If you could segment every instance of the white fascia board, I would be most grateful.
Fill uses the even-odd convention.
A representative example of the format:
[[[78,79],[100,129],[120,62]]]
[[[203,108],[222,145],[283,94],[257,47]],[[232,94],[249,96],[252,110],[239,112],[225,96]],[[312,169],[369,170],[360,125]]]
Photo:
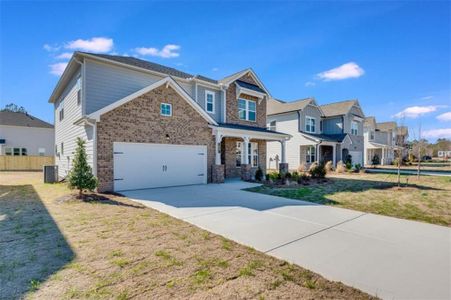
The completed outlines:
[[[237,85],[237,92],[238,98],[240,94],[245,94],[257,97],[257,98],[262,99],[266,96],[266,94],[249,89],[241,87]]]
[[[307,139],[311,140],[317,143],[321,142],[321,140],[307,134],[302,132],[300,132],[302,136],[306,138]]]
[[[197,84],[205,87],[212,88],[219,90],[221,85],[213,83],[209,82],[196,78],[192,78],[192,81]]]
[[[262,82],[255,73],[252,68],[248,68],[236,74],[232,77],[230,78],[226,81],[221,84],[229,85],[232,82],[240,78],[244,75],[248,73],[250,73],[255,80],[262,88],[271,99],[272,97],[270,93]]]
[[[344,143],[346,139],[349,139],[349,142],[352,146],[353,142],[352,144],[352,140],[349,135],[350,134],[346,134],[345,138],[343,140],[340,144]]]
[[[262,132],[250,130],[230,128],[222,127],[210,126],[213,130],[213,135],[219,134],[225,137],[248,137],[252,139],[258,139],[276,141],[285,141],[289,140],[292,136],[288,134],[278,133],[266,132]]]
[[[67,80],[68,80],[69,73],[70,71],[76,63],[73,55],[72,57],[68,63],[63,73],[60,77],[48,101],[48,103],[54,103],[57,97],[56,96],[56,95],[60,88],[62,88],[62,84]]]
[[[100,121],[100,116],[112,110],[153,90],[163,85],[170,86],[183,98],[197,111],[201,114],[208,123],[212,124],[217,125],[216,121],[212,118],[200,107],[198,103],[194,101],[180,85],[172,78],[168,76],[144,88],[121,99],[97,111],[90,114],[88,118],[95,119],[97,122]]]

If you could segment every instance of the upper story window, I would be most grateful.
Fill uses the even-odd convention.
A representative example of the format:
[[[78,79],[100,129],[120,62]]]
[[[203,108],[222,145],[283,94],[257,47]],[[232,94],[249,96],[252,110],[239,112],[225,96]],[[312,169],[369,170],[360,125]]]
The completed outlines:
[[[59,111],[59,121],[62,121],[64,118],[64,107],[61,107]]]
[[[309,117],[310,116],[306,116],[305,123],[305,131],[311,133],[315,133],[316,129],[316,124],[315,126],[316,121],[315,118]]]
[[[239,119],[243,120],[252,121],[256,122],[256,102],[251,100],[242,99],[238,99],[238,109]]]
[[[78,77],[76,85],[77,87],[77,105],[80,105],[81,103],[81,77]]]
[[[351,134],[356,135],[358,135],[358,122],[354,121],[352,121],[351,124]]]
[[[375,136],[374,130],[373,132],[371,129],[370,134],[370,140],[374,140]]]
[[[276,131],[277,131],[276,128],[277,130],[276,126],[276,124],[277,126],[276,121],[271,121],[269,126],[269,130]]]
[[[215,109],[215,105],[214,100],[215,100],[215,96],[214,92],[208,91],[206,91],[205,94],[205,108],[208,113],[214,113]]]
[[[165,116],[172,116],[172,105],[167,103],[161,103],[160,106],[160,115]]]

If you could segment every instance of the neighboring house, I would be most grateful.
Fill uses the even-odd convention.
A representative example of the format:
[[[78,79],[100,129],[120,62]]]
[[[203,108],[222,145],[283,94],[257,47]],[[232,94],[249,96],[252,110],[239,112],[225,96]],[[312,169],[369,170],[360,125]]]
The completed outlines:
[[[437,153],[439,158],[446,159],[451,157],[451,151],[445,151],[439,150]]]
[[[8,111],[0,111],[0,155],[15,156],[54,156],[54,127],[50,124],[26,113]]]
[[[387,122],[377,123],[375,117],[365,117],[364,128],[365,156],[365,165],[371,165],[374,157],[377,156],[377,159],[381,165],[388,165],[392,163],[395,158],[405,156],[407,152],[406,141],[407,143],[408,132],[407,127],[403,126],[398,127],[396,122]]]
[[[332,161],[335,166],[338,161],[343,161],[350,157],[353,164],[363,164],[363,126],[364,114],[357,100],[343,101],[319,106],[313,98],[308,98],[296,101],[288,102],[272,99],[268,101],[267,112],[267,126],[272,130],[288,133],[293,137],[286,144],[286,162],[294,169],[301,165],[309,165],[314,162],[323,162]],[[274,143],[268,143],[268,168],[276,169],[276,163],[279,159],[280,146]]]
[[[59,167],[59,177],[65,177],[71,169],[77,136],[85,140],[89,163],[99,180],[99,191],[112,191],[213,182],[223,182],[224,178],[234,177],[251,178],[258,167],[266,171],[266,141],[279,141],[283,144],[290,136],[266,129],[266,101],[271,96],[253,70],[247,69],[220,80],[216,80],[198,75],[193,75],[168,67],[131,57],[75,52],[49,99],[55,110],[55,133],[56,163]]]

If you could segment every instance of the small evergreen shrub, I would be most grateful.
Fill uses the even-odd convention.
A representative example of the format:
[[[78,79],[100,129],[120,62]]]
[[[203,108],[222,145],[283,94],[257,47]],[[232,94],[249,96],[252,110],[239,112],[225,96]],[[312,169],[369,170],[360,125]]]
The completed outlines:
[[[372,159],[371,162],[372,160],[372,166],[374,166],[380,164],[380,160],[378,155],[376,154],[375,154]]]
[[[352,168],[352,163],[348,161],[349,162],[346,162],[345,166],[347,171],[350,171]]]
[[[256,171],[255,176],[255,180],[257,181],[261,181],[263,178],[263,172],[261,168],[259,167]]]
[[[314,178],[325,178],[326,174],[326,170],[324,164],[316,164],[313,168],[311,167],[309,172],[313,179]]]
[[[351,164],[352,167],[352,155],[348,154],[345,159],[345,163],[346,165]]]
[[[291,177],[292,181],[297,182],[299,181],[300,176],[298,172],[295,171],[293,172]]]
[[[80,138],[77,138],[77,145],[76,152],[74,157],[72,169],[70,171],[68,178],[68,182],[69,188],[74,189],[78,189],[79,193],[78,198],[83,198],[83,191],[86,190],[93,191],[97,187],[98,183],[97,178],[93,175],[92,170],[87,161],[87,155],[85,145],[85,141]]]
[[[356,172],[360,172],[361,168],[362,170],[362,165],[358,163],[359,164],[355,164],[354,167],[354,168]]]
[[[273,181],[274,182],[280,179],[280,174],[277,172],[272,172],[268,174],[269,176],[269,180]]]

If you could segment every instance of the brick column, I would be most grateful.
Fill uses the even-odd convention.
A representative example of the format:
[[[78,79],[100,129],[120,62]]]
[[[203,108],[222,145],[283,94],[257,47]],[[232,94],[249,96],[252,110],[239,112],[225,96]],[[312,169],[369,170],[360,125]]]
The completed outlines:
[[[225,179],[224,177],[225,175],[224,169],[225,171],[225,166],[223,165],[219,165],[213,164],[212,167],[212,183],[224,183]]]
[[[252,179],[252,169],[251,164],[241,164],[241,179],[245,181],[248,181]]]
[[[279,171],[281,174],[285,174],[289,171],[288,167],[288,163],[280,163],[279,166]]]

